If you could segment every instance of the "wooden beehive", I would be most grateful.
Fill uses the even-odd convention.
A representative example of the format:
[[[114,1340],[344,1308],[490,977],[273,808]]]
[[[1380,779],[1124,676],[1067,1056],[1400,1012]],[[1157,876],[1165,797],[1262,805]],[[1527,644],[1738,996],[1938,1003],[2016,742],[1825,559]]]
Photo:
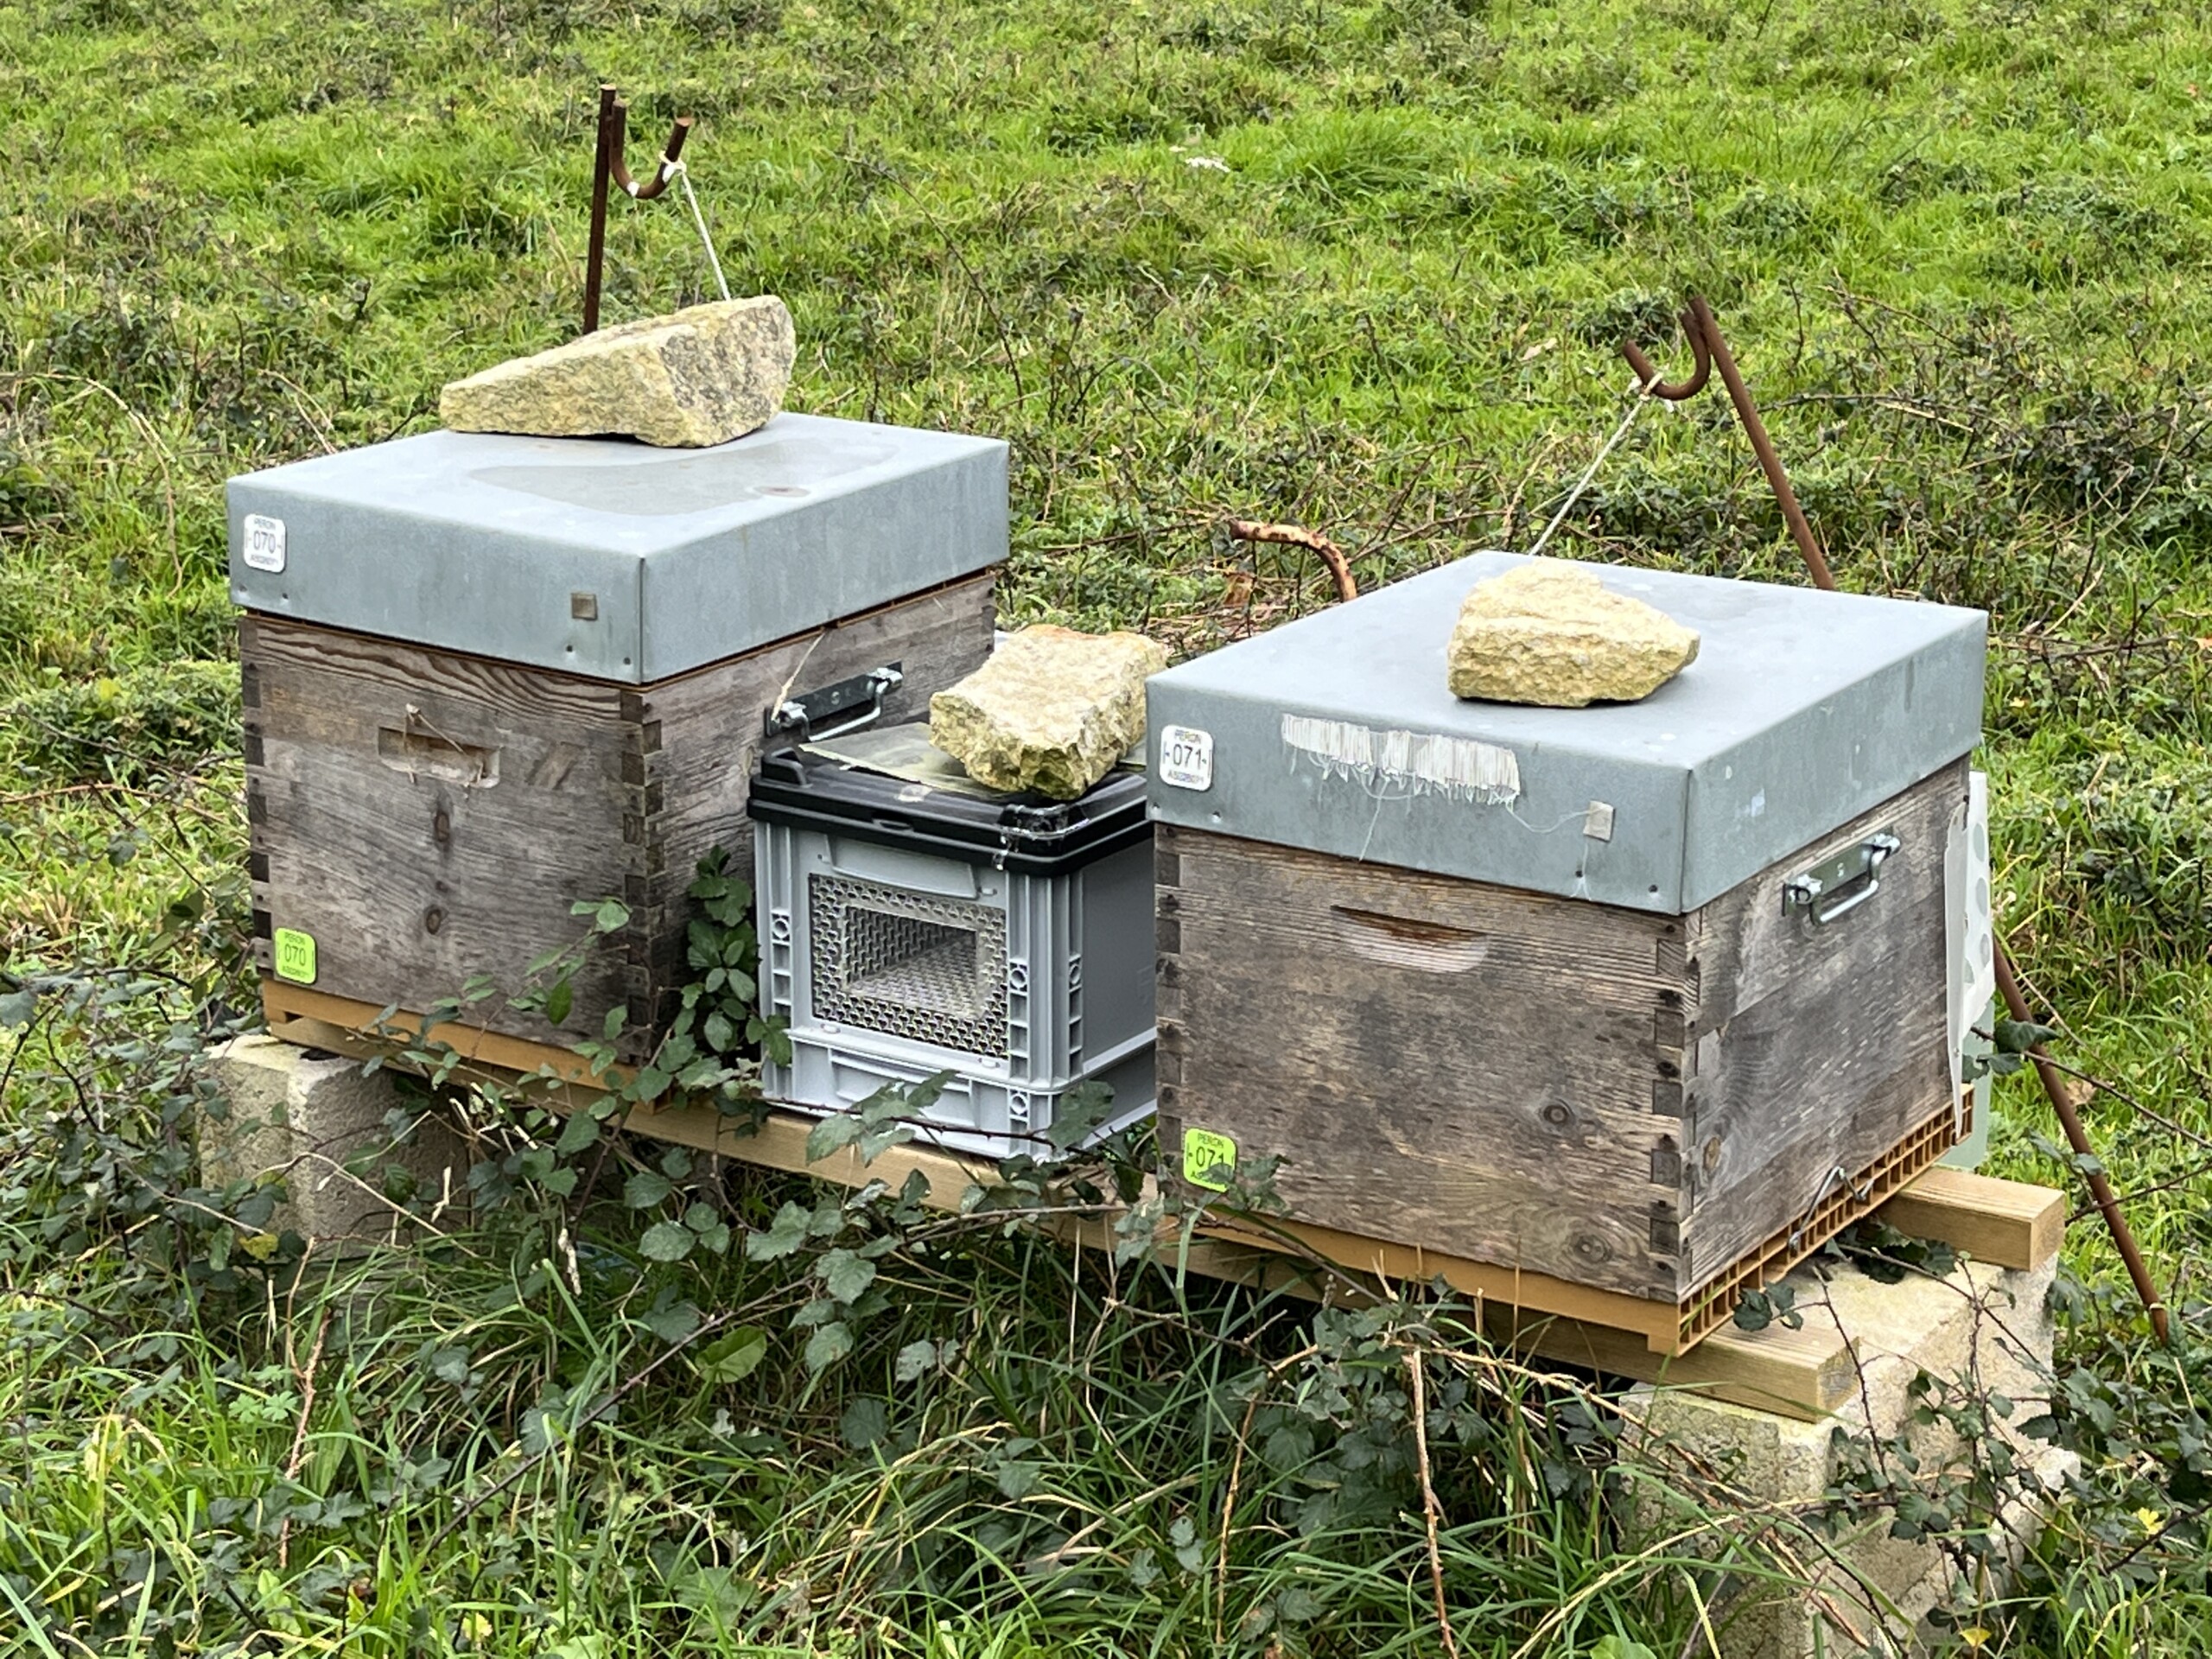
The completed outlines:
[[[1734,1293],[1799,1258],[1935,1161],[1961,1137],[1947,1054],[1944,835],[1967,794],[1962,761],[1685,917],[1656,915],[1176,828],[1157,831],[1160,1138],[1173,1154],[1187,1125],[1230,1138],[1239,1163],[1280,1157],[1273,1186],[1298,1219],[1369,1238],[1404,1241],[1529,1274],[1533,1304],[1619,1323],[1606,1294],[1669,1306],[1690,1340],[1732,1313]],[[1794,871],[1887,830],[1899,837],[1874,900],[1828,928],[1783,914],[1781,887]]]
[[[750,870],[749,774],[777,713],[809,715],[816,729],[920,716],[930,695],[982,664],[993,645],[995,572],[1005,555],[1005,448],[995,442],[787,416],[721,450],[671,454],[607,442],[439,434],[232,480],[233,583],[239,602],[251,872],[261,968],[276,984],[419,1013],[489,983],[462,1018],[501,1034],[556,1046],[600,1034],[610,1007],[627,1010],[623,1058],[642,1058],[674,993],[696,975],[686,963],[687,889],[702,859],[721,849],[739,875]],[[561,1025],[509,1001],[532,986],[531,964],[583,944],[593,925],[572,910],[612,899],[628,907],[627,923],[581,953]]]
[[[1160,1114],[1163,1161],[1194,1193],[1274,1166],[1265,1183],[1300,1230],[1404,1246],[1493,1268],[1496,1294],[1522,1305],[1644,1332],[1663,1351],[1686,1346],[1732,1315],[1738,1296],[1802,1257],[1942,1155],[1967,1129],[1952,1077],[1946,843],[1964,822],[1980,704],[1981,620],[1974,613],[1643,573],[1607,573],[1706,632],[1708,656],[1643,704],[1565,711],[1457,702],[1445,689],[1441,651],[1459,593],[1504,562],[1485,555],[1157,677],[1150,685],[1157,847]]]
[[[992,648],[992,579],[985,575],[662,683],[634,688],[250,614],[240,628],[257,951],[264,974],[274,974],[276,927],[315,940],[314,987],[360,1001],[421,1011],[484,974],[499,992],[470,1006],[471,1024],[549,1044],[599,1033],[605,1010],[620,1001],[639,1025],[627,1045],[634,1058],[667,995],[695,976],[685,963],[686,889],[708,853],[727,849],[735,874],[751,869],[746,785],[762,742],[763,718],[791,686],[828,685],[896,661],[905,678],[882,705],[890,720],[921,714],[929,693],[978,667]],[[574,1008],[561,1029],[505,1004],[533,961],[576,944],[591,926],[571,909],[611,897],[630,907],[629,924],[594,947],[573,978]]]

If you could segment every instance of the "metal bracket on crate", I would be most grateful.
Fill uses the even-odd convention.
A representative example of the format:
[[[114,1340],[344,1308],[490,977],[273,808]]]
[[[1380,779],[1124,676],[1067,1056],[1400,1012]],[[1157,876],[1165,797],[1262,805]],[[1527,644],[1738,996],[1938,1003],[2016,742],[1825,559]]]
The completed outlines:
[[[1878,871],[1884,862],[1901,849],[1901,840],[1891,832],[1883,831],[1783,881],[1782,903],[1785,915],[1806,912],[1815,925],[1823,925],[1836,920],[1866,900],[1878,890]]]
[[[904,683],[903,664],[895,662],[782,702],[764,715],[764,734],[771,740],[791,735],[800,741],[818,741],[854,731],[874,722],[880,716],[884,697]],[[839,724],[823,726],[846,715],[852,715]]]

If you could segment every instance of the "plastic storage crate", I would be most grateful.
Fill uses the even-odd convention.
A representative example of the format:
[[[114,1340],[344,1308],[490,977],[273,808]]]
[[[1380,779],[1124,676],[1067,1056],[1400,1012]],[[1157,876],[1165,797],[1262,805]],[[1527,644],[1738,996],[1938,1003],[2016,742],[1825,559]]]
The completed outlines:
[[[788,1021],[792,1064],[765,1068],[770,1096],[817,1111],[846,1109],[887,1084],[952,1074],[925,1116],[931,1141],[989,1154],[1046,1150],[1043,1138],[1069,1089],[1095,1080],[1113,1090],[1114,1109],[1098,1135],[1147,1114],[1154,1106],[1154,975],[1151,838],[1141,775],[1118,772],[1075,804],[1008,795],[975,785],[926,746],[923,727],[905,727],[848,741],[787,750],[765,759],[752,789],[763,1009]],[[861,763],[880,756],[897,775]]]

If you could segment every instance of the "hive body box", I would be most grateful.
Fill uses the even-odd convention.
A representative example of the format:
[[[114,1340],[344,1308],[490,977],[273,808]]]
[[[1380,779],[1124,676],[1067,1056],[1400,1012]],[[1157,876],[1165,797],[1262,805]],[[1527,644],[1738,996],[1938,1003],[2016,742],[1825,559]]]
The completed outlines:
[[[1006,448],[998,442],[785,414],[749,436],[708,451],[668,452],[626,442],[436,433],[235,479],[230,487],[232,588],[240,605],[251,869],[264,974],[365,1003],[421,1010],[486,975],[504,993],[473,1003],[467,1020],[512,1037],[562,1045],[599,1033],[606,1009],[625,1003],[634,1026],[624,1058],[640,1058],[672,990],[685,982],[686,888],[708,853],[726,848],[738,873],[748,868],[747,782],[771,709],[838,687],[817,721],[914,717],[932,693],[981,664],[992,645],[994,570],[1006,556]],[[570,906],[611,898],[630,907],[628,925],[595,946],[575,975],[573,1009],[561,1027],[506,1004],[535,959],[577,944],[589,925]]]
[[[1267,1156],[1282,1160],[1273,1183],[1297,1220],[1496,1264],[1521,1275],[1529,1304],[1604,1317],[1605,1298],[1674,1308],[1680,1344],[1728,1316],[1735,1290],[1821,1241],[1955,1143],[1965,1128],[1950,1079],[1946,847],[1967,806],[1966,755],[1979,738],[1984,618],[1947,607],[1604,567],[1601,579],[1701,632],[1700,660],[1644,702],[1567,711],[1456,701],[1446,689],[1445,645],[1466,588],[1518,561],[1486,553],[1157,676],[1148,687],[1156,863],[1162,1156],[1202,1184]]]

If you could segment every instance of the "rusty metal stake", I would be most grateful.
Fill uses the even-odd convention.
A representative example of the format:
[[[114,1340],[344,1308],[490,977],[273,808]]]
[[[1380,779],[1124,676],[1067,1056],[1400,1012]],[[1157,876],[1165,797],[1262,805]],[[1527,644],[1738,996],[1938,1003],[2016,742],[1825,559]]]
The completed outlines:
[[[1695,353],[1696,367],[1690,379],[1678,385],[1659,385],[1651,387],[1651,395],[1675,402],[1695,395],[1707,384],[1712,369],[1716,365],[1799,550],[1817,586],[1833,591],[1836,585],[1821,550],[1796,496],[1754,401],[1705,299],[1693,296],[1680,321]],[[1624,340],[1621,349],[1643,384],[1649,385],[1656,371],[1633,341]]]
[[[663,193],[673,175],[694,120],[689,116],[676,119],[668,143],[651,178],[641,184],[630,175],[623,153],[626,140],[626,107],[613,83],[601,85],[582,331],[588,334],[598,327],[602,281],[607,195],[610,180],[635,200],[650,200]]]
[[[598,327],[603,260],[607,188],[611,169],[610,123],[618,103],[617,89],[612,84],[601,85],[582,313],[582,334],[594,332]]]
[[[1232,538],[1252,542],[1293,545],[1307,549],[1319,556],[1329,569],[1340,601],[1347,602],[1357,597],[1357,582],[1341,549],[1325,535],[1298,526],[1231,518],[1227,524],[1226,533]]]
[[[1692,377],[1675,385],[1656,380],[1656,369],[1633,340],[1622,340],[1622,353],[1651,396],[1679,402],[1700,391],[1716,365],[1816,587],[1834,592],[1837,583],[1792,488],[1755,404],[1706,301],[1694,295],[1680,321],[1696,359]],[[2107,1179],[2101,1172],[2087,1174],[2088,1186],[2161,1344],[2171,1344],[2169,1314]],[[2094,1150],[2062,1077],[2040,1044],[2027,1051],[2069,1144],[2077,1156],[2094,1158]],[[1999,992],[2013,1020],[2029,1023],[2031,1016],[2006,949],[1999,939],[1993,949]]]
[[[2116,1244],[2130,1277],[2150,1316],[2155,1333],[2161,1344],[2171,1344],[2169,1315],[2106,1174],[2100,1165],[2086,1173],[2087,1184]],[[2044,1086],[2070,1147],[2077,1156],[2094,1159],[2095,1155],[2064,1079],[2040,1042],[2025,1051]],[[2012,1020],[2024,1023],[2034,1022],[2007,952],[2000,941],[1995,948],[1995,969],[1999,994]]]

